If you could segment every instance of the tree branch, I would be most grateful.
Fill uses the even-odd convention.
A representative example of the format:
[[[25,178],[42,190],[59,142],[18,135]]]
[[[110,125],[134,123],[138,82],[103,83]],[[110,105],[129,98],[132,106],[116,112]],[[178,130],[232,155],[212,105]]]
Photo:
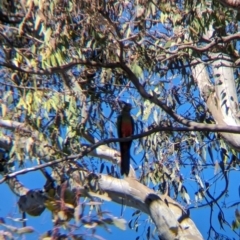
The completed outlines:
[[[74,60],[67,64],[60,66],[56,67],[52,67],[45,70],[29,70],[22,68],[18,67],[15,65],[10,63],[0,62],[0,66],[6,67],[17,71],[26,73],[30,74],[41,75],[51,75],[55,73],[63,73],[68,70],[69,70],[73,67],[80,64],[81,65],[91,66],[95,67],[112,68],[120,68],[120,63],[116,62],[117,63],[101,63],[93,61],[77,59],[78,60]]]
[[[202,131],[223,132],[230,132],[235,133],[240,132],[240,127],[209,124],[198,124],[201,126],[195,125],[197,126],[187,127],[162,127],[160,126],[153,129],[140,134],[134,135],[132,137],[122,138],[113,138],[102,140],[86,148],[82,153],[74,155],[72,155],[61,158],[33,167],[22,169],[22,170],[7,174],[0,180],[0,184],[7,180],[7,179],[30,172],[54,165],[64,161],[80,159],[88,154],[91,154],[92,151],[98,147],[102,145],[103,145],[116,142],[126,142],[130,139],[132,140],[144,137],[160,131]],[[5,120],[1,120],[0,123],[1,123]],[[92,153],[93,155],[96,153]]]
[[[159,233],[160,239],[180,239],[182,238],[187,239],[192,239],[193,235],[195,239],[203,239],[200,233],[190,218],[188,213],[176,202],[167,195],[158,195],[152,190],[140,183],[135,179],[131,178],[121,179],[117,179],[110,176],[90,174],[88,177],[89,186],[90,190],[98,194],[100,198],[102,193],[107,193],[111,200],[117,203],[126,205],[131,207],[136,208],[147,214],[151,217],[155,224],[157,228]],[[88,193],[91,195],[91,192]]]

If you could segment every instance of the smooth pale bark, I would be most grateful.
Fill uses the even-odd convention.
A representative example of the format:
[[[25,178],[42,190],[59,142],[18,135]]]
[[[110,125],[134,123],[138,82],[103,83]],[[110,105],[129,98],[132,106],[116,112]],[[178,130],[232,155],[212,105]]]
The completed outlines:
[[[120,155],[119,151],[116,150],[105,145],[102,145],[98,147],[91,152],[90,153],[89,155],[95,157],[102,159],[108,160],[109,161],[113,163],[119,164],[120,162]],[[92,145],[86,144],[82,145],[84,146],[89,147]]]
[[[59,166],[67,171],[70,177],[69,182],[72,189],[77,189],[81,191],[83,196],[92,197],[98,197],[102,199],[129,206],[139,210],[149,215],[152,219],[155,225],[158,230],[160,239],[164,240],[181,239],[203,239],[201,235],[193,222],[180,204],[179,204],[169,197],[164,195],[159,195],[139,182],[134,177],[134,170],[131,168],[129,177],[125,179],[119,179],[108,176],[90,174],[86,171],[75,171],[70,167],[76,169],[76,166],[68,161],[68,165],[63,162],[55,165],[55,168]],[[93,156],[106,159],[112,162],[116,162],[119,157],[119,152],[106,146],[101,146],[89,154]],[[38,147],[32,147],[32,155],[37,157],[46,162],[53,159],[49,151],[49,147],[45,147],[49,143],[42,141]],[[18,195],[24,200],[28,199],[28,190],[13,177],[13,178],[8,179],[8,183],[13,192]],[[10,129],[13,131],[17,129],[28,132],[31,130],[25,125],[10,121],[6,122],[0,121],[0,126],[6,124],[5,127]],[[41,202],[43,199],[41,194],[33,190],[35,200]],[[29,201],[24,208],[31,211],[33,202]],[[31,132],[37,138],[37,132]],[[8,142],[8,145],[14,144],[14,139],[12,142]],[[31,212],[31,214],[37,214],[42,211],[39,208],[39,212],[35,213]],[[34,144],[39,142],[36,138]]]
[[[110,176],[91,174],[87,177],[88,181],[87,188],[80,187],[84,180],[78,171],[74,173],[74,182],[72,182],[72,188],[81,188],[82,192],[88,195],[101,198],[138,209],[147,214],[151,217],[158,231],[161,240],[180,239],[194,239],[199,240],[203,238],[188,214],[181,205],[166,195],[160,195],[137,181],[137,180],[133,178],[117,179]]]
[[[234,8],[234,9],[239,11],[240,9],[240,1],[238,0],[217,0],[226,7],[233,8]]]
[[[213,75],[215,82],[211,84],[207,68],[204,63],[199,63],[195,65],[195,61],[191,62],[193,63],[192,70],[193,76],[198,85],[199,90],[206,103],[207,107],[211,113],[216,123],[219,124],[229,126],[240,126],[238,107],[238,102],[235,83],[233,71],[232,64],[229,57],[225,55],[211,54],[212,59],[221,58],[213,61],[212,66]],[[239,151],[240,149],[240,135],[233,133],[221,133],[225,141],[229,144],[235,149]]]

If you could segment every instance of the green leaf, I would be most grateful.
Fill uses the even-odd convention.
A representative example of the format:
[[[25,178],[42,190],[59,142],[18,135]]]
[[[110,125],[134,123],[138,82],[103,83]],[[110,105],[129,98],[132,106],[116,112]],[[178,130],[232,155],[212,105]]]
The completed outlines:
[[[44,41],[48,46],[51,36],[52,32],[51,28],[48,28],[44,33]]]
[[[143,71],[141,67],[135,63],[131,66],[132,73],[133,72],[136,76],[138,78],[143,78]]]
[[[164,47],[166,48],[170,48],[171,47],[173,42],[171,41],[167,41],[167,42]]]

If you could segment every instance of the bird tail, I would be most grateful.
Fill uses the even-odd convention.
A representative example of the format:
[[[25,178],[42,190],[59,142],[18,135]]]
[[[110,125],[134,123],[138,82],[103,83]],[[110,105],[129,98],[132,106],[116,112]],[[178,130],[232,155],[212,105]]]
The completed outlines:
[[[129,150],[127,146],[127,150],[124,145],[121,150],[121,175],[125,174],[127,176],[129,175],[130,167],[130,148]]]

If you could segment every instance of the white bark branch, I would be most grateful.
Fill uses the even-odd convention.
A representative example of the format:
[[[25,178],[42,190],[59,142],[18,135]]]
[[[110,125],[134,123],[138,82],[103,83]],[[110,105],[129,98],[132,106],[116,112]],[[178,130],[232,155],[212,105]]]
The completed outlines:
[[[218,60],[212,63],[215,80],[214,86],[210,81],[209,75],[205,65],[202,63],[195,65],[193,63],[192,70],[193,76],[197,83],[200,91],[201,95],[204,99],[208,108],[217,124],[219,125],[232,126],[240,126],[238,107],[238,101],[236,93],[236,89],[233,72],[232,66],[230,62],[226,60],[226,56],[224,56],[224,60]],[[225,141],[237,150],[240,150],[240,135],[235,133],[221,133]]]
[[[230,8],[234,8],[234,9],[239,11],[240,9],[240,1],[238,0],[219,0],[219,2],[225,6]]]
[[[89,195],[91,192],[97,193],[99,198],[105,198],[107,197],[102,195],[107,193],[109,198],[116,203],[123,204],[138,209],[150,216],[158,229],[160,240],[178,239],[194,239],[199,240],[203,238],[193,222],[189,217],[187,212],[176,202],[167,195],[158,195],[152,190],[140,183],[135,179],[131,178],[119,179],[104,175],[98,175],[90,174],[88,177],[88,186],[90,190]],[[79,178],[78,183],[82,182]],[[85,187],[83,191],[87,191]],[[75,176],[75,182],[76,180],[76,174]]]

